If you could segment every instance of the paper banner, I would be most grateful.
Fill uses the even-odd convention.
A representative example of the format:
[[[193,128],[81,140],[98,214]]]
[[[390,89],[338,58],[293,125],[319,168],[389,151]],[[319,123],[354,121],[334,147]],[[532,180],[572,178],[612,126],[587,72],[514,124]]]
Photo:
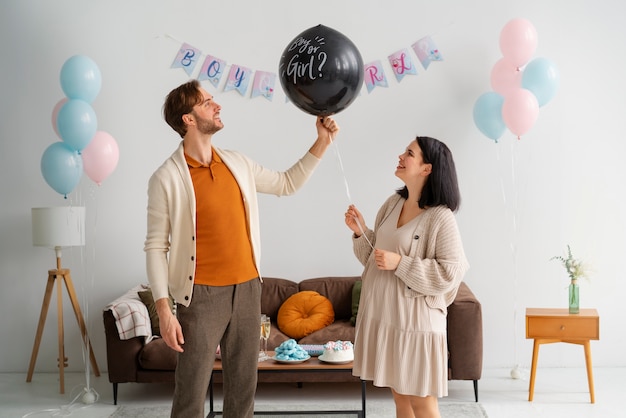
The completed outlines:
[[[257,71],[255,75],[253,84],[252,89],[251,98],[254,98],[258,96],[264,96],[267,100],[272,101],[274,90],[276,78],[276,74],[268,72],[262,71]]]
[[[186,43],[184,43],[179,50],[170,68],[183,68],[190,77],[197,63],[201,56],[201,51],[197,49]]]
[[[237,90],[244,97],[252,74],[252,70],[246,67],[236,65],[232,65],[229,74],[225,87],[224,86],[224,91]]]
[[[412,46],[414,51],[421,63],[425,70],[427,69],[431,61],[443,61],[443,57],[430,36],[427,36],[415,42]]]
[[[215,88],[218,88],[225,73],[229,73],[223,91],[237,90],[242,96],[246,95],[248,85],[252,82],[251,98],[262,96],[272,102],[275,91],[276,74],[263,71],[255,71],[249,68],[237,65],[227,66],[227,62],[214,56],[207,55],[196,78],[200,81],[209,80]],[[410,48],[403,48],[387,57],[398,83],[407,75],[417,75],[415,57],[410,53],[411,47],[424,69],[427,69],[432,61],[443,61],[442,55],[430,36],[425,36],[412,44]],[[364,81],[369,94],[377,87],[389,87],[384,67],[380,60],[374,60],[364,66]],[[171,68],[183,68],[190,77],[202,55],[201,51],[186,43],[182,43]],[[284,103],[290,103],[289,99],[286,95]]]
[[[387,79],[380,60],[376,60],[365,65],[364,68],[364,81],[366,86],[369,94],[376,86],[384,87],[388,87]]]
[[[198,75],[197,81],[208,80],[217,88],[224,72],[226,68],[226,61],[220,59],[212,56],[211,55],[207,55]]]
[[[400,82],[404,76],[409,74],[416,75],[417,73],[416,69],[408,49],[407,47],[396,52],[388,57],[390,64],[398,82]]]

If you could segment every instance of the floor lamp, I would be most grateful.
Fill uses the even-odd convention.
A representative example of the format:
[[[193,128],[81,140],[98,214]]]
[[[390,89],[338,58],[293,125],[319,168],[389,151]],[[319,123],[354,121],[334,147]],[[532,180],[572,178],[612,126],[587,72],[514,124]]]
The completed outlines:
[[[60,378],[60,393],[64,394],[64,368],[68,366],[64,350],[63,305],[62,285],[64,282],[82,335],[83,342],[88,349],[90,361],[95,375],[100,377],[100,374],[92,348],[88,338],[85,323],[71,278],[69,269],[61,268],[62,247],[83,246],[85,242],[85,207],[77,207],[67,206],[63,207],[32,208],[32,228],[33,245],[54,248],[56,255],[56,269],[48,270],[48,278],[28,372],[26,381],[31,382],[47,314],[51,299],[55,282],[57,283],[57,311],[58,333],[58,346],[59,354],[58,363]]]

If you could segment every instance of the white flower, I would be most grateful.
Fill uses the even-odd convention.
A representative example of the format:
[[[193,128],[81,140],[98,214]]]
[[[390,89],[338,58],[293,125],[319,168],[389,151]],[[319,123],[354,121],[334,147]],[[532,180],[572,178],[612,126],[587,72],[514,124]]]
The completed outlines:
[[[588,279],[588,276],[584,266],[581,260],[574,259],[571,252],[570,246],[568,244],[567,249],[567,257],[557,256],[552,257],[551,260],[555,259],[561,261],[567,272],[569,277],[573,281],[583,277]]]

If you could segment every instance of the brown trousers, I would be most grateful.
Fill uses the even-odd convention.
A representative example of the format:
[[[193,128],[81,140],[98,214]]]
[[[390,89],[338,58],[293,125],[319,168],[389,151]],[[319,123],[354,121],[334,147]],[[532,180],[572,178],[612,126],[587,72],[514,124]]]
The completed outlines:
[[[261,284],[258,278],[241,284],[222,287],[195,285],[190,306],[177,305],[177,315],[182,328],[184,340],[183,353],[179,353],[175,377],[175,389],[171,414],[171,418],[204,418],[204,407],[218,344],[220,345],[224,382],[223,387],[224,397],[223,418],[244,418],[253,417],[254,402],[257,380],[257,368],[260,333],[260,309]]]

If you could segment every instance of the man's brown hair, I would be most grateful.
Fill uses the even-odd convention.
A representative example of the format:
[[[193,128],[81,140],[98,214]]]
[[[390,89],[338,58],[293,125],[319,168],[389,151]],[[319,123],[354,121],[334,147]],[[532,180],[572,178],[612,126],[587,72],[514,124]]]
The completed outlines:
[[[183,138],[187,132],[187,127],[182,118],[184,115],[192,112],[194,106],[202,102],[203,98],[200,88],[200,84],[198,80],[194,79],[185,83],[171,91],[166,98],[163,108],[163,113],[165,120],[168,124],[173,129]]]

